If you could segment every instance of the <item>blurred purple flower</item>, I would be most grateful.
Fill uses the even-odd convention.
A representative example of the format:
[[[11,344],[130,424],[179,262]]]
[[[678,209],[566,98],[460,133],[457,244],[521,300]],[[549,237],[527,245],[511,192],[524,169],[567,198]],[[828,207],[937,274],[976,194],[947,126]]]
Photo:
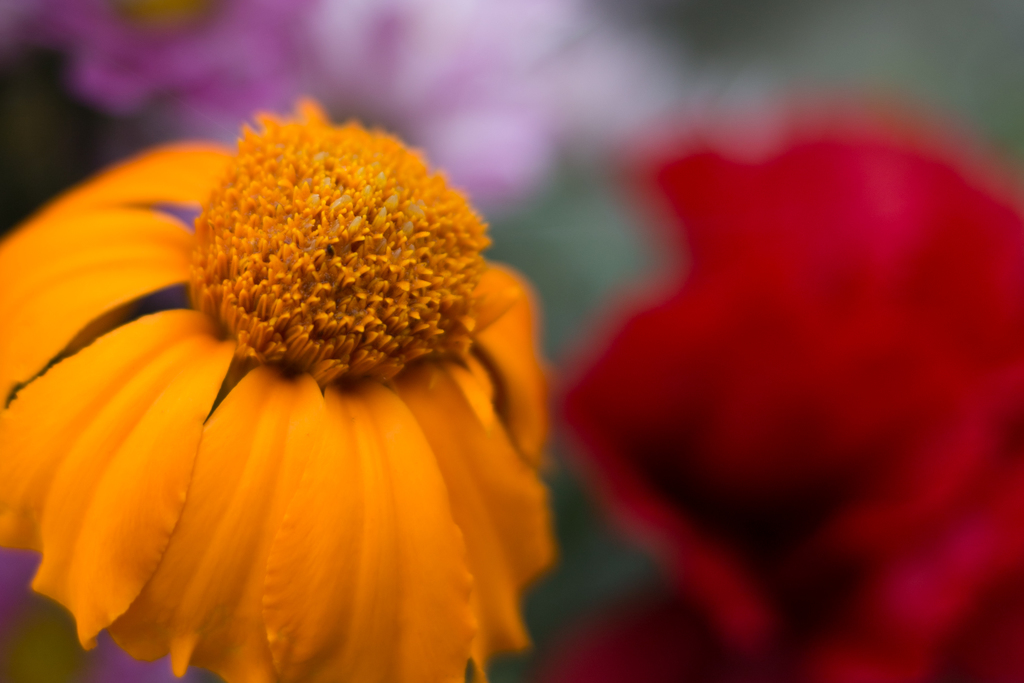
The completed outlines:
[[[40,559],[36,553],[0,548],[0,639],[4,636],[12,627],[24,607],[30,595],[28,587]]]
[[[38,8],[38,4],[32,0],[1,0],[0,5],[0,67],[6,66],[21,49],[25,44],[24,36],[25,28]]]
[[[309,23],[313,70],[310,90],[338,115],[355,117],[396,130],[427,151],[428,158],[484,205],[514,199],[540,183],[556,157],[567,145],[599,152],[620,141],[623,132],[679,103],[679,80],[648,44],[618,32],[583,2],[575,0],[318,0],[312,10]]]
[[[41,20],[34,34],[38,41],[69,56],[69,85],[85,100],[113,114],[141,114],[143,142],[189,135],[234,140],[238,120],[258,110],[287,111],[299,94],[314,94],[339,118],[353,117],[394,131],[425,150],[429,159],[487,208],[518,199],[539,186],[561,154],[603,155],[622,143],[624,135],[681,103],[682,83],[670,60],[653,46],[649,36],[632,36],[593,7],[593,0],[35,0]],[[130,131],[125,140],[108,141],[119,156],[138,146]]]
[[[75,683],[199,683],[218,680],[211,675],[191,667],[184,678],[179,679],[174,675],[168,657],[152,662],[144,662],[133,659],[117,646],[105,632],[100,636],[97,648],[90,653],[86,666],[82,673],[75,679]]]
[[[168,101],[181,115],[197,119],[248,116],[254,108],[290,105],[297,92],[297,74],[300,62],[294,34],[306,0],[39,0],[43,20],[37,28],[39,42],[68,54],[70,86],[86,101],[116,114],[136,113],[158,98]]]
[[[102,634],[97,647],[82,658],[82,666],[72,679],[76,683],[198,683],[217,680],[194,668],[182,679],[174,678],[168,658],[153,662],[141,662],[133,659],[117,647],[107,634]],[[17,639],[18,627],[29,621],[34,610],[39,608],[44,599],[32,593],[29,587],[39,561],[38,553],[0,548],[0,654],[4,654],[10,641]],[[69,638],[74,630],[69,625]]]

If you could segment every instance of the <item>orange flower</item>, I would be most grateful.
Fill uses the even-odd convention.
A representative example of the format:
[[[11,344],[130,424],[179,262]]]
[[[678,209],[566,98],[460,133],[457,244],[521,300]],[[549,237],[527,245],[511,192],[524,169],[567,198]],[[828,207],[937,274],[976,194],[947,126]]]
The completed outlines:
[[[313,105],[304,105],[297,121],[262,120],[262,131],[245,130],[237,155],[196,143],[159,148],[109,170],[56,200],[0,243],[0,318],[0,391],[9,401],[0,418],[0,544],[44,553],[33,587],[72,610],[82,643],[89,647],[104,627],[133,656],[150,660],[169,653],[179,676],[190,663],[214,670],[230,682],[297,681],[462,681],[469,657],[480,670],[490,654],[528,645],[517,602],[522,588],[553,560],[546,494],[535,472],[547,427],[544,381],[534,348],[530,294],[515,274],[482,260],[486,229],[464,199],[395,139],[351,125],[333,128]],[[195,310],[167,310],[131,320],[131,304],[151,292],[188,282]],[[204,202],[194,235],[159,206]]]

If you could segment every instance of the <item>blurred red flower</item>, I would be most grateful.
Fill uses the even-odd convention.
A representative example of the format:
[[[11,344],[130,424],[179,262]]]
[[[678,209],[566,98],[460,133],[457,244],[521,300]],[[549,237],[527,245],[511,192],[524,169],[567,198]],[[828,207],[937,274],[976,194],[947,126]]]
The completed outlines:
[[[613,662],[643,661],[645,681],[871,683],[934,680],[941,675],[964,675],[983,682],[1024,680],[1024,220],[994,171],[969,164],[939,146],[865,126],[803,135],[761,162],[737,161],[709,148],[688,152],[657,167],[657,185],[669,200],[690,254],[691,268],[675,291],[629,318],[567,395],[566,414],[605,487],[627,515],[654,531],[681,593],[681,600],[624,617],[557,670],[559,680],[624,681]],[[677,633],[675,655],[657,652],[644,631]]]

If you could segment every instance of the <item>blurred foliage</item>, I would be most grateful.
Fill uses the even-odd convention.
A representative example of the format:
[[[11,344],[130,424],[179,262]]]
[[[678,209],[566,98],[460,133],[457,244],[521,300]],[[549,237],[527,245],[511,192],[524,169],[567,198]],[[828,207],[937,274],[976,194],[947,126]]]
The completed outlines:
[[[628,282],[640,279],[653,259],[653,248],[642,239],[644,233],[612,178],[615,169],[566,166],[559,171],[537,199],[518,211],[495,218],[491,223],[491,236],[494,243],[487,253],[489,259],[509,263],[522,271],[535,286],[541,298],[543,338],[546,353],[561,368],[564,354],[570,351],[597,311]]]
[[[78,644],[74,626],[64,610],[57,605],[48,601],[40,600],[20,625],[18,631],[5,646],[3,660],[0,664],[0,679],[8,683],[64,683],[69,681],[82,664],[84,654]]]
[[[572,364],[573,351],[584,341],[593,319],[625,284],[638,279],[654,260],[649,244],[637,239],[638,227],[608,175],[613,169],[566,167],[557,174],[536,202],[492,222],[493,247],[487,252],[490,259],[511,264],[526,274],[536,288],[542,303],[543,338],[546,355],[554,361],[552,380],[556,399],[561,386],[561,370]],[[657,581],[657,572],[651,560],[621,534],[611,530],[593,495],[574,474],[569,445],[556,436],[546,477],[551,492],[560,551],[559,565],[527,595],[525,615],[537,650],[529,655],[499,657],[492,666],[491,683],[510,683],[527,679],[532,662],[558,643],[560,633],[582,617]]]
[[[794,88],[800,94],[859,93],[919,104],[956,117],[990,141],[1022,157],[1024,151],[1024,2],[1009,0],[648,0],[636,4],[627,0],[605,0],[609,6],[641,17],[652,31],[685,45],[694,71],[715,91],[756,91],[767,95]]]
[[[45,53],[25,54],[19,62],[0,72],[0,233],[4,232],[61,190],[85,177],[95,167],[98,136],[104,117],[71,99],[62,88],[60,77],[60,64],[56,55]]]

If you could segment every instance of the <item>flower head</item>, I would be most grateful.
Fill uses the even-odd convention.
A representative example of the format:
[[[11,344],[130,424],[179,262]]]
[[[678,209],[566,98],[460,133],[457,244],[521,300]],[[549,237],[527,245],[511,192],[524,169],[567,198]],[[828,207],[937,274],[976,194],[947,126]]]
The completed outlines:
[[[805,134],[764,160],[743,163],[712,149],[691,150],[659,167],[658,184],[671,201],[692,254],[692,267],[675,291],[630,318],[568,396],[568,416],[623,508],[656,529],[689,605],[674,614],[706,618],[721,654],[704,678],[830,682],[857,680],[918,681],[961,667],[985,680],[1011,680],[1021,674],[1007,644],[1020,617],[1024,556],[1024,486],[1019,429],[1024,412],[1024,219],[993,173],[951,159],[947,151],[870,126]]]
[[[469,657],[480,667],[494,651],[523,648],[528,642],[518,609],[519,591],[551,561],[552,547],[544,490],[535,472],[546,429],[543,378],[534,351],[531,299],[517,275],[483,261],[484,227],[464,199],[393,138],[353,126],[333,127],[310,105],[298,121],[264,120],[261,132],[247,131],[233,156],[211,146],[182,145],[155,150],[102,174],[52,203],[0,244],[0,266],[10,276],[0,294],[0,312],[10,325],[0,339],[0,391],[10,399],[0,421],[0,544],[42,551],[33,587],[70,608],[82,643],[90,645],[104,628],[133,656],[151,660],[169,653],[179,675],[190,664],[211,668],[229,681],[462,680]],[[160,289],[189,282],[194,310],[164,310],[133,319],[133,302]],[[157,206],[203,202],[195,233]]]
[[[486,266],[480,250],[487,245],[483,224],[460,194],[448,188],[440,176],[429,173],[421,159],[390,136],[369,132],[354,124],[339,128],[314,120],[280,125],[268,120],[262,133],[248,131],[240,143],[239,155],[196,223],[198,240],[193,256],[191,294],[199,309],[217,318],[238,338],[238,353],[261,363],[280,362],[325,384],[341,376],[390,378],[415,357],[444,350],[467,353],[475,324],[472,295]],[[280,150],[296,150],[286,159]]]

